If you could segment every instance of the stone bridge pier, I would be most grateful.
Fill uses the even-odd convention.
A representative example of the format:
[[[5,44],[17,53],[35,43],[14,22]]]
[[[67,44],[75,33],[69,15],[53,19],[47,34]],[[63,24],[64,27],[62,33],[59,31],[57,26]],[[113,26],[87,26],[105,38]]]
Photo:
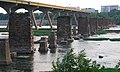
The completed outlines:
[[[88,18],[86,17],[79,17],[78,22],[78,34],[80,34],[85,37],[88,37],[89,35],[89,31],[90,27]]]
[[[7,39],[0,39],[0,65],[9,65],[11,63],[11,59],[9,45],[9,40]]]
[[[62,40],[69,41],[67,40],[72,38],[72,31],[71,27],[72,25],[72,21],[70,16],[59,16],[57,19],[57,41],[58,43],[62,41]]]
[[[103,30],[103,18],[98,18],[98,30]]]
[[[33,42],[32,28],[31,17],[29,13],[17,13],[19,14],[15,13],[11,13],[9,16],[9,43],[11,52],[24,53],[32,53],[34,51]]]
[[[97,18],[90,18],[89,22],[90,20],[90,35],[92,35],[96,34],[97,28],[98,23]]]

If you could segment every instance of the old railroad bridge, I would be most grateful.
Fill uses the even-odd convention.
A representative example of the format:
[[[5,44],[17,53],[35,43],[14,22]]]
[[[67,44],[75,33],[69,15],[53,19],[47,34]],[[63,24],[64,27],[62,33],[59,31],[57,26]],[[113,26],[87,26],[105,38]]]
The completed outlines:
[[[35,17],[33,12],[37,10],[42,11],[44,15],[43,16],[41,20],[40,25],[41,27],[45,16],[47,16],[51,29],[53,29],[52,24],[53,21],[56,14],[60,15],[57,18],[57,40],[58,44],[63,40],[70,42],[74,34],[75,35],[80,34],[85,37],[95,34],[97,30],[100,30],[111,27],[111,26],[115,26],[115,21],[114,19],[96,18],[91,18],[89,17],[89,13],[86,12],[78,9],[66,7],[53,5],[40,3],[36,2],[27,1],[19,0],[0,0],[0,7],[1,7],[8,13],[9,17],[8,30],[9,28],[9,38],[7,39],[0,39],[0,65],[6,65],[10,64],[11,60],[10,52],[23,53],[31,53],[35,50],[34,47],[33,37],[32,30],[32,26],[34,25],[36,30],[37,28],[38,30],[38,25],[37,25]],[[51,36],[49,42],[50,46],[50,49],[56,49],[56,41],[54,32],[51,32]],[[42,41],[40,42],[41,46],[40,50],[44,51],[46,50],[47,52],[46,45],[46,38],[42,38],[40,39],[44,41]],[[29,12],[25,13],[16,13],[16,9],[17,10],[21,8],[23,8],[27,10]],[[54,14],[51,18],[49,12],[51,12]],[[73,30],[72,31],[73,22],[74,24]],[[76,27],[78,27],[78,31],[76,31]],[[62,15],[63,14],[65,15]]]

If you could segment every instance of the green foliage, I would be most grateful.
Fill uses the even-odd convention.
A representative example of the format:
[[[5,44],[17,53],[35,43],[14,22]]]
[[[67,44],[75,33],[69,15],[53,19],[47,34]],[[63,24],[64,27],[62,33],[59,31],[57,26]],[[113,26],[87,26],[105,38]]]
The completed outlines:
[[[120,38],[111,38],[113,39],[108,39],[111,41],[120,41]]]
[[[89,40],[100,41],[105,40],[109,40],[109,38],[83,38],[83,40]]]
[[[101,34],[114,33],[119,33],[120,31],[120,30],[102,30],[95,32],[99,35]]]
[[[120,67],[120,59],[118,63],[115,67],[115,68],[119,69]]]
[[[48,36],[50,32],[50,30],[33,30],[33,35],[38,36]]]
[[[9,31],[5,28],[0,28],[0,32],[7,32]]]
[[[97,16],[98,18],[97,13],[90,13],[90,18],[97,18]]]
[[[100,12],[100,14],[99,12],[97,16],[99,17],[97,18],[109,18],[109,17],[108,13],[104,12]]]
[[[102,67],[98,64],[96,64],[96,61],[91,61],[91,59],[86,58],[86,56],[84,50],[80,51],[78,54],[78,55],[73,52],[73,49],[70,49],[70,51],[69,49],[67,53],[63,58],[61,62],[58,58],[57,61],[52,63],[53,67],[52,70],[53,68],[53,72],[103,72],[104,67]]]
[[[33,30],[33,35],[38,36],[48,36],[51,30]]]
[[[120,72],[120,70],[115,68],[107,68],[102,71],[104,72]]]
[[[120,10],[112,9],[114,10],[112,10],[109,12],[105,12],[95,13],[91,13],[90,16],[92,18],[106,18],[115,19],[116,20],[116,24],[119,25],[120,25]]]
[[[120,10],[112,9],[114,10],[112,10],[108,13],[110,17],[112,17],[116,15],[120,15]]]

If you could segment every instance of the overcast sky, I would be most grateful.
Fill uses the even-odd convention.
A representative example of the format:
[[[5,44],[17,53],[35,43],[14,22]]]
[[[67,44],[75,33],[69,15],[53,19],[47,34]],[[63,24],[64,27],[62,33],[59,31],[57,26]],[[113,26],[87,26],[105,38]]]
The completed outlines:
[[[100,11],[101,10],[101,6],[108,5],[119,5],[120,7],[120,0],[26,0],[29,1],[33,1],[43,3],[52,4],[62,6],[69,6],[74,7],[87,8],[94,8]],[[0,12],[4,12],[4,11],[0,9]]]

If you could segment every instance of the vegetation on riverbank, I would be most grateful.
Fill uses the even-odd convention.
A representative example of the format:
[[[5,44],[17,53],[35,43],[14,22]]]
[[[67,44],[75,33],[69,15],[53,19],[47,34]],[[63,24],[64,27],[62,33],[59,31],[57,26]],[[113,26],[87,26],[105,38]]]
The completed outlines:
[[[70,49],[63,58],[61,62],[60,59],[57,59],[57,61],[52,63],[53,66],[52,71],[53,72],[120,72],[119,65],[120,65],[119,62],[117,66],[116,64],[116,68],[104,68],[106,67],[102,66],[101,65],[96,63],[96,61],[92,61],[91,59],[86,58],[86,56],[84,50],[81,51],[77,54],[76,55],[73,51],[73,49]]]
[[[120,33],[120,30],[102,30],[95,32],[99,35],[101,34],[114,33]]]
[[[105,40],[109,40],[109,38],[83,38],[83,40],[89,40],[100,41]]]
[[[51,30],[33,30],[32,33],[33,31],[33,35],[38,36],[48,36]],[[0,28],[0,32],[10,32],[5,28]]]
[[[52,30],[33,30],[33,35],[38,36],[48,36],[51,31]]]
[[[105,40],[116,41],[120,41],[120,38],[82,38],[83,40],[92,41],[101,41]]]
[[[5,28],[0,28],[0,32],[7,32],[9,31]]]
[[[120,41],[120,38],[111,38],[113,39],[108,39],[111,41]]]

